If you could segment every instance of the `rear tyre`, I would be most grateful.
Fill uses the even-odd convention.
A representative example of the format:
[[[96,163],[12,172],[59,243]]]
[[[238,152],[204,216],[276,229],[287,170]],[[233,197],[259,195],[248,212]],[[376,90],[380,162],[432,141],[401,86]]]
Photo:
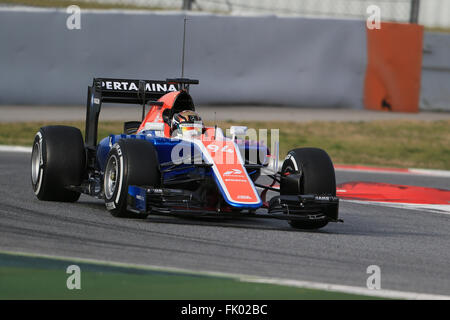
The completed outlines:
[[[128,187],[131,185],[141,185],[157,187],[160,183],[159,163],[156,151],[153,145],[145,140],[128,139],[124,139],[118,141],[111,149],[107,159],[104,176],[104,183],[105,205],[112,215],[118,217],[146,218],[148,214],[138,214],[127,211],[128,197]]]
[[[295,184],[283,185],[283,179],[280,186],[281,194],[289,194],[293,195],[304,194],[329,195],[336,196],[336,186],[334,166],[329,156],[324,150],[316,148],[298,148],[290,151],[282,166],[282,175],[298,174],[299,181]],[[318,229],[328,225],[328,219],[322,219],[320,220],[292,221],[289,222],[293,228],[306,229]],[[327,216],[334,216],[338,214],[329,210],[338,210],[337,206],[322,212]]]
[[[31,163],[31,179],[33,190],[39,200],[53,201],[74,202],[79,199],[80,193],[66,189],[67,186],[77,186],[81,184],[85,171],[86,161],[86,157],[83,139],[80,130],[74,127],[62,126],[47,126],[42,128],[36,133],[32,148]]]

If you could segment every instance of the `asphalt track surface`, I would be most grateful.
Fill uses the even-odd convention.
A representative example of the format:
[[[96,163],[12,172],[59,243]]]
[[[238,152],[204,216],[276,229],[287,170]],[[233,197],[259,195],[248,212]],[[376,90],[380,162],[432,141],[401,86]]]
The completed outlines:
[[[200,220],[153,216],[144,220],[115,218],[107,212],[102,201],[84,196],[76,203],[40,202],[33,194],[30,182],[30,153],[0,152],[0,250],[105,260],[109,261],[244,274],[365,287],[368,275],[365,271],[369,265],[378,265],[381,269],[381,287],[384,289],[450,295],[450,215],[413,210],[354,203],[342,201],[339,214],[345,223],[332,223],[318,231],[300,231],[291,229],[285,221],[244,219],[236,220]],[[376,181],[450,189],[450,180],[446,178],[413,175],[349,172],[337,172],[338,183],[349,181]]]

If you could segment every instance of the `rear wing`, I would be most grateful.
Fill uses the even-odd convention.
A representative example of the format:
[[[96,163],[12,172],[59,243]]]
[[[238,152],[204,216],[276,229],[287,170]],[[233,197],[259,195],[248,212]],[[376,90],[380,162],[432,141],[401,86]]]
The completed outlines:
[[[198,80],[183,78],[177,78],[162,80],[144,80],[126,79],[104,78],[94,78],[92,86],[88,86],[87,100],[85,142],[87,148],[95,148],[97,144],[97,139],[98,119],[101,109],[102,103],[115,103],[138,104],[145,106],[145,104],[158,105],[162,103],[155,101],[167,93],[182,90],[189,92],[189,86],[193,84],[199,84]]]
[[[192,84],[198,84],[200,81],[184,78],[168,79],[164,81],[156,80],[143,80],[123,79],[101,78],[94,78],[92,88],[101,100],[101,102],[140,104],[144,101],[152,100],[156,100],[169,92],[178,91],[183,89],[189,92],[189,86]]]

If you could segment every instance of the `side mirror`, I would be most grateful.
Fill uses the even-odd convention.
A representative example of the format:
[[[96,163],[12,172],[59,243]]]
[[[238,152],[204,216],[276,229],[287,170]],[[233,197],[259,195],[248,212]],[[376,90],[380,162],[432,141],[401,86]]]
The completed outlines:
[[[144,130],[160,131],[164,131],[164,123],[160,122],[146,122],[144,128],[146,129]]]
[[[162,114],[163,120],[165,122],[170,125],[169,120],[170,122],[170,113],[171,113],[170,109],[165,109]]]

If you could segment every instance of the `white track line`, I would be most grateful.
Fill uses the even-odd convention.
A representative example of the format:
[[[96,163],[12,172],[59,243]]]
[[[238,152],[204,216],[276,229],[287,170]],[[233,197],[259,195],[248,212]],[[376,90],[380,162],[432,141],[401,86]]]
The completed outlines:
[[[338,172],[356,172],[381,174],[408,175],[417,175],[408,171],[408,172],[387,171],[375,170],[366,169],[348,168],[343,168],[335,167],[335,171]]]
[[[409,172],[416,174],[426,175],[442,177],[450,177],[450,171],[444,170],[437,170],[425,169],[411,168],[410,167]]]
[[[32,148],[30,147],[16,146],[4,145],[0,145],[0,152],[19,152],[30,153],[32,152]]]
[[[272,284],[277,285],[319,290],[331,291],[336,292],[374,297],[415,300],[450,300],[450,296],[446,295],[429,294],[412,292],[388,290],[384,289],[376,290],[369,289],[361,287],[306,281],[285,279],[261,277],[249,275],[209,271],[205,270],[194,270],[181,268],[165,267],[150,265],[134,264],[83,258],[52,255],[37,254],[21,252],[1,251],[0,249],[0,253],[39,258],[47,258],[72,262],[87,263],[101,265],[130,268],[153,271],[174,272],[195,275],[200,275],[216,277],[228,278],[244,282]]]
[[[350,202],[354,203],[363,204],[375,205],[388,207],[397,208],[407,209],[421,211],[425,211],[435,213],[446,214],[450,215],[450,204],[447,205],[443,204],[426,204],[404,203],[389,202],[377,201],[353,200],[347,199],[342,199],[341,197],[340,201],[346,202]]]
[[[450,296],[409,292],[382,289],[378,290],[352,286],[333,284],[320,283],[316,282],[281,279],[253,278],[243,278],[243,281],[272,284],[296,287],[329,291],[375,297],[396,299],[419,300],[450,300]]]

